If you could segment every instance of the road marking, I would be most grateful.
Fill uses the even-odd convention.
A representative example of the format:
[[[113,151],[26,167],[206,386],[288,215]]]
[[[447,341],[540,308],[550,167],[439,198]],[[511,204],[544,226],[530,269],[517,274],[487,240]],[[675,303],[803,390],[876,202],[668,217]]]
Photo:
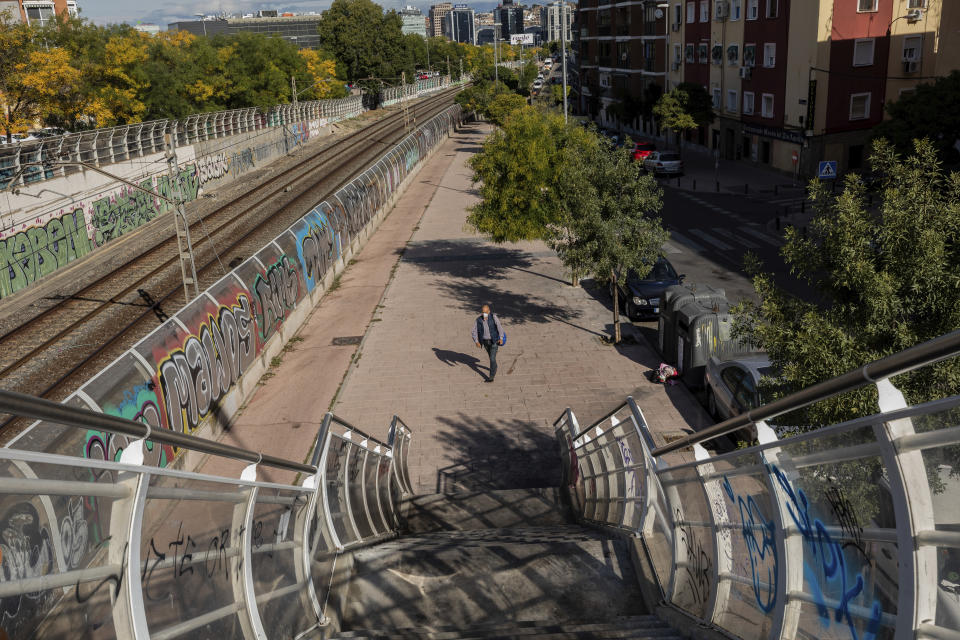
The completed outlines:
[[[671,238],[693,250],[697,252],[704,252],[705,248],[701,245],[682,234],[674,230],[670,230]]]
[[[720,240],[714,238],[704,231],[700,229],[689,229],[690,233],[696,236],[705,242],[712,245],[721,250],[732,250],[733,247]]]
[[[757,244],[752,241],[741,236],[737,236],[728,229],[720,228],[711,228],[712,232],[720,235],[728,239],[741,244],[749,249],[760,248]]]
[[[758,239],[775,247],[779,247],[783,242],[779,239],[775,239],[764,233],[750,227],[743,227],[742,231]]]
[[[683,253],[680,249],[669,243],[665,243],[663,246],[664,253],[672,254]],[[675,235],[672,232],[671,235]]]

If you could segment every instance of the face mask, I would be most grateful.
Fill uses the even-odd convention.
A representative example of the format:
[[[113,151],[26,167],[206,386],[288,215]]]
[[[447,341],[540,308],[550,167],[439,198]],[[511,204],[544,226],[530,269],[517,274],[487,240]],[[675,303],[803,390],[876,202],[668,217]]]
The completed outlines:
[[[487,318],[489,314],[485,312],[483,314],[482,312],[482,316],[486,319]]]

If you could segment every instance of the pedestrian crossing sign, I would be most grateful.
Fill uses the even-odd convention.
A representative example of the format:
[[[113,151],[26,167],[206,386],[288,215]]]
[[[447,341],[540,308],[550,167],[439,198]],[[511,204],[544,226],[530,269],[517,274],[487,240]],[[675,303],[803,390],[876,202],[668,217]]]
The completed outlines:
[[[818,179],[835,179],[837,176],[837,161],[820,161],[818,168]]]

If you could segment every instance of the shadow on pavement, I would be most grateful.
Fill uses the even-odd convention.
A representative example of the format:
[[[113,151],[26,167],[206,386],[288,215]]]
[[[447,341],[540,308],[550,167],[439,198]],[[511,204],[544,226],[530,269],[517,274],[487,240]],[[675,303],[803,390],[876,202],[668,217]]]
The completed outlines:
[[[440,417],[439,421],[445,427],[437,437],[439,446],[454,463],[438,470],[436,489],[437,493],[548,487],[560,486],[562,478],[561,463],[555,439],[546,432],[542,423],[516,418],[501,420],[490,420],[480,417],[471,417],[461,412],[454,416]]]
[[[478,358],[459,352],[434,347],[433,350],[435,355],[442,363],[452,367],[460,364],[464,364],[485,379],[490,367],[481,366]]]

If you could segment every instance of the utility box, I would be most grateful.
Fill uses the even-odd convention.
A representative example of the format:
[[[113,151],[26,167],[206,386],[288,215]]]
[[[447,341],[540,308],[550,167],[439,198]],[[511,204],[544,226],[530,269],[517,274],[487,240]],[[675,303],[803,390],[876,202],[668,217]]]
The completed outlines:
[[[725,300],[719,301],[690,301],[676,311],[676,366],[684,382],[693,389],[703,387],[705,366],[711,356],[716,356],[723,361],[756,352],[752,346],[735,340],[732,335],[733,321],[729,302]]]
[[[661,301],[658,323],[658,335],[659,349],[665,362],[676,366],[677,344],[676,320],[678,310],[689,303],[702,302],[712,307],[712,303],[727,303],[724,289],[716,288],[709,285],[696,284],[673,285],[667,288]]]

